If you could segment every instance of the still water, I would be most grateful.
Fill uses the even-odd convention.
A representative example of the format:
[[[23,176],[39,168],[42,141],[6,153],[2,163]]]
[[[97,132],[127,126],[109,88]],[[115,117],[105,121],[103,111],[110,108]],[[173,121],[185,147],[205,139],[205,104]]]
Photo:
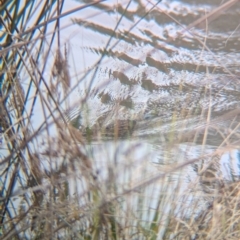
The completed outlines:
[[[119,177],[119,186],[125,187],[125,183],[132,183],[131,187],[137,187],[139,182],[146,181],[156,174],[164,173],[171,169],[168,178],[172,184],[167,195],[171,195],[181,182],[180,193],[187,195],[186,191],[199,181],[199,172],[212,161],[219,166],[214,170],[225,179],[231,181],[239,177],[239,157],[238,150],[239,144],[240,94],[240,40],[239,19],[240,3],[236,1],[189,1],[121,1],[121,3],[114,1],[103,2],[72,16],[74,30],[66,29],[66,41],[71,57],[71,66],[75,89],[70,98],[73,107],[68,112],[69,120],[77,120],[79,129],[90,128],[101,120],[105,126],[119,120],[135,120],[137,123],[132,136],[124,140],[97,138],[88,146],[88,153],[93,159],[97,159],[96,167],[99,174],[106,177],[110,167]],[[153,197],[147,205],[154,209],[157,204],[154,200],[156,192],[160,192],[159,185],[164,186],[160,175],[159,179],[149,186],[144,194]],[[175,167],[189,161],[193,163],[183,167]],[[193,196],[189,196],[185,201],[192,202]],[[195,191],[205,191],[201,188]]]
[[[136,120],[137,124],[133,134],[133,139],[151,145],[148,152],[159,155],[157,162],[163,164],[165,153],[184,144],[187,152],[194,155],[198,147],[202,155],[209,149],[215,150],[221,148],[235,156],[239,143],[239,119],[240,111],[239,102],[240,98],[239,77],[240,46],[239,15],[240,5],[238,1],[173,1],[146,1],[142,2],[134,1],[124,1],[120,3],[113,1],[109,1],[88,8],[71,16],[75,24],[67,29],[65,38],[72,60],[71,66],[73,78],[75,77],[75,90],[71,97],[73,107],[68,114],[71,120],[78,118],[79,128],[93,126],[99,119],[103,119],[105,125],[112,123],[117,120],[132,119]],[[175,154],[171,154],[171,163],[178,161]]]

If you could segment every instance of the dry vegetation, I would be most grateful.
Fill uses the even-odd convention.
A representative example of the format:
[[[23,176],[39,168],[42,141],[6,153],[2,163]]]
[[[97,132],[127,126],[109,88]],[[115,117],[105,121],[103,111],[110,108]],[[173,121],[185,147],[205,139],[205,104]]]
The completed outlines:
[[[74,89],[76,83],[71,83],[71,75],[68,57],[67,47],[61,45],[61,28],[60,23],[63,1],[51,2],[42,0],[38,6],[34,1],[26,1],[20,6],[18,1],[0,1],[0,9],[2,17],[0,54],[1,58],[0,83],[1,96],[0,101],[1,159],[0,235],[2,239],[147,239],[240,239],[240,195],[239,176],[232,175],[232,180],[227,182],[223,178],[219,170],[219,161],[228,150],[230,133],[224,137],[228,144],[224,149],[218,148],[213,152],[194,158],[183,156],[184,161],[180,163],[171,163],[155,173],[144,175],[145,165],[140,166],[143,162],[135,162],[132,153],[142,147],[137,144],[129,144],[124,151],[125,161],[117,164],[118,155],[121,150],[120,144],[113,158],[105,159],[104,172],[103,177],[99,172],[98,162],[102,157],[93,153],[91,144],[78,129],[79,118],[72,119],[68,115],[75,106],[69,106],[63,111],[63,106]],[[183,191],[180,183],[181,173],[173,185],[171,179],[172,174],[188,167],[194,168],[198,177],[196,181],[189,181],[189,187]],[[213,20],[219,13],[237,1],[229,1],[227,5],[195,22],[195,27],[208,17]],[[165,146],[167,160],[173,147],[171,140],[175,136],[169,136],[170,141]],[[120,134],[114,125],[106,126],[105,132],[111,131],[115,132],[115,142]],[[118,55],[133,64],[139,64],[125,55]],[[128,17],[128,12],[118,6],[118,12]],[[46,67],[52,65],[51,74],[46,74]],[[136,171],[140,172],[141,180],[134,176]],[[122,180],[121,175],[126,173],[126,179]],[[121,75],[125,85],[128,80]],[[120,78],[120,73],[114,72],[115,76]],[[202,144],[207,130],[204,129]],[[146,17],[148,12],[143,12],[142,17]],[[57,45],[57,50],[53,50],[53,44]],[[116,53],[108,51],[109,56]],[[186,31],[194,27],[193,23]],[[87,102],[87,96],[81,104]],[[180,158],[180,153],[173,154]],[[100,54],[107,55],[105,50]],[[92,6],[86,4],[85,8]]]

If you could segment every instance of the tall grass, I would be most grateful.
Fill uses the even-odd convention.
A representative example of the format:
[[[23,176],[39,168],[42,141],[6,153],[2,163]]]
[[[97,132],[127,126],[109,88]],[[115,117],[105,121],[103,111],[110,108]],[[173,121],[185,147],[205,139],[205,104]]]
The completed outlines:
[[[126,62],[129,68],[142,65],[141,61],[115,49],[123,41],[133,45],[137,42],[159,48],[161,39],[143,30],[151,39],[140,38],[134,33],[134,29],[141,20],[154,17],[156,22],[172,16],[166,15],[157,7],[159,2],[153,3],[150,8],[137,1],[138,11],[133,13],[129,8],[131,1],[125,6],[121,4],[111,6],[100,1],[96,2],[82,1],[83,5],[66,13],[61,12],[66,1],[18,1],[2,1],[0,8],[2,18],[1,39],[0,93],[1,167],[1,182],[0,213],[1,239],[239,239],[239,179],[231,165],[230,180],[226,182],[219,170],[219,161],[230,148],[238,146],[238,124],[231,125],[231,132],[224,135],[225,128],[215,127],[216,123],[237,117],[239,111],[228,112],[210,124],[211,106],[203,111],[199,103],[202,98],[212,97],[212,92],[206,87],[200,89],[200,99],[193,99],[196,103],[195,107],[177,109],[178,102],[165,106],[164,119],[140,120],[135,117],[139,131],[161,126],[163,121],[171,123],[166,133],[160,132],[152,135],[152,141],[159,140],[160,136],[168,140],[160,141],[157,153],[158,164],[151,163],[153,157],[143,150],[146,144],[135,135],[127,134],[126,139],[119,139],[117,124],[109,125],[114,118],[122,117],[120,112],[123,106],[130,113],[135,106],[130,94],[122,98],[114,97],[104,90],[107,83],[103,83],[99,89],[94,89],[94,82],[105,57],[116,59]],[[71,81],[78,72],[73,73],[69,61],[68,47],[62,41],[61,19],[67,15],[93,6],[100,11],[120,16],[114,29],[83,19],[74,19],[74,23],[107,36],[106,47],[89,48],[91,52],[101,55],[98,61],[79,77],[77,82]],[[130,92],[137,86],[153,94],[160,87],[145,75],[144,80],[132,79],[124,72],[113,68],[108,69],[110,75],[119,80],[122,86],[127,86]],[[93,120],[88,116],[88,111],[96,111],[88,101],[96,94],[104,106],[115,100],[114,109],[107,111],[103,107],[101,114]],[[111,135],[111,140],[93,143],[91,138],[86,138],[81,130],[85,127],[90,130],[97,125],[97,135]],[[218,146],[208,153],[202,151],[207,143],[208,135],[217,133],[222,137]],[[166,74],[170,74],[169,67],[151,57],[149,52],[145,63]],[[70,97],[80,83],[87,81],[82,100],[75,104],[71,104]],[[191,144],[185,153],[181,148],[181,143],[187,141],[199,144],[201,150],[199,156],[191,157]],[[196,120],[198,125],[193,131],[187,131],[188,125],[179,120],[184,117]],[[128,31],[117,31],[123,18],[135,22]],[[229,1],[229,5],[219,8],[210,15],[211,20],[236,1]],[[79,126],[84,117],[79,114],[79,109],[85,113],[87,126]],[[184,30],[189,32],[191,28],[206,19],[202,18]],[[195,39],[206,49],[210,51],[201,39],[194,35]],[[183,85],[178,85],[178,90],[184,95],[187,91]],[[198,177],[194,180],[188,172],[192,171]],[[179,122],[186,131],[178,132]],[[193,101],[191,97],[185,97],[185,103]],[[154,115],[154,104],[148,103]],[[186,67],[200,69],[193,64]],[[133,16],[138,16],[139,21],[133,21]],[[158,104],[155,111],[157,116],[159,109]],[[106,123],[104,131],[102,121]],[[185,175],[189,175],[188,183]],[[161,159],[164,166],[160,166]]]

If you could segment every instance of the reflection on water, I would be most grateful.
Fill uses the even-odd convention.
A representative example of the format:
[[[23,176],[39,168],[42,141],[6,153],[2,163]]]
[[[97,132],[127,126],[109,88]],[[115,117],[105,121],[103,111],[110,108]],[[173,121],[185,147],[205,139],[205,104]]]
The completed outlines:
[[[221,5],[223,1],[192,1],[153,1],[145,2],[135,1],[125,5],[118,5],[114,1],[96,5],[91,9],[93,17],[88,18],[83,15],[73,19],[84,37],[81,41],[82,59],[88,55],[91,59],[84,62],[84,69],[91,69],[94,63],[98,61],[98,68],[93,68],[91,76],[86,76],[79,86],[79,92],[83,99],[81,108],[68,114],[72,120],[80,114],[79,126],[82,130],[94,128],[98,121],[104,119],[101,129],[108,129],[107,133],[100,130],[101,141],[109,135],[108,125],[120,120],[135,120],[136,124],[132,135],[127,137],[151,145],[156,158],[143,158],[148,162],[156,162],[161,166],[158,171],[164,171],[166,166],[194,159],[192,155],[198,155],[194,163],[187,168],[184,172],[191,183],[195,181],[206,184],[202,177],[213,162],[217,167],[213,171],[218,175],[230,181],[239,173],[236,154],[232,154],[239,147],[239,110],[240,94],[239,81],[240,47],[239,16],[240,4],[236,1],[215,13],[204,19],[206,15]],[[111,151],[117,151],[114,146],[115,139],[112,146],[103,149]],[[234,159],[234,164],[230,164],[230,159]],[[147,155],[139,150],[141,156]],[[99,158],[105,156],[101,151]],[[205,191],[204,187],[200,187],[200,191]],[[221,153],[216,150],[224,148]],[[201,22],[194,22],[202,18]],[[86,89],[90,90],[86,96]],[[100,152],[94,149],[95,154]],[[202,158],[206,153],[208,157]],[[117,130],[113,127],[112,132]],[[181,151],[182,147],[186,150]]]
[[[81,96],[85,96],[85,88],[92,87],[86,101],[86,108],[81,109],[82,123],[85,127],[94,125],[99,117],[106,116],[108,123],[117,119],[132,119],[143,121],[138,130],[142,131],[141,126],[150,125],[152,131],[154,127],[151,121],[167,124],[172,121],[181,121],[188,118],[189,124],[193,125],[193,136],[186,140],[192,142],[196,133],[196,128],[201,129],[200,135],[204,135],[205,128],[201,125],[205,122],[214,121],[214,127],[219,128],[218,132],[224,132],[229,124],[231,129],[231,122],[218,124],[213,119],[239,107],[239,74],[239,31],[234,31],[238,26],[239,22],[238,18],[239,2],[219,15],[199,27],[199,23],[189,32],[183,30],[196,20],[220,6],[221,1],[217,2],[207,1],[198,5],[184,1],[163,1],[152,9],[153,5],[135,2],[128,5],[117,5],[113,2],[95,5],[92,10],[96,17],[86,18],[74,18],[75,22],[86,37],[82,42],[83,55],[91,54],[93,60],[84,62],[85,68],[91,67],[95,60],[102,59],[95,74],[81,82],[79,91]],[[208,136],[210,144],[219,145],[219,136],[212,128]],[[221,139],[226,138],[228,133],[224,133]],[[239,116],[237,112],[235,117],[231,115],[231,119]],[[194,122],[197,116],[199,123]],[[97,43],[94,39],[101,39]],[[233,131],[237,134],[238,128]],[[124,15],[120,15],[124,9]],[[156,134],[160,133],[155,129]]]

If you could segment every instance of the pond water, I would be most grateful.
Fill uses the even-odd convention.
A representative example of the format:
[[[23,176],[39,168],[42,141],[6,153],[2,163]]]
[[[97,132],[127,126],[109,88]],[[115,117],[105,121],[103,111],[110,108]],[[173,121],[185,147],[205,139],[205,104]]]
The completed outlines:
[[[114,1],[98,4],[81,12],[81,19],[76,13],[72,18],[76,24],[70,38],[66,39],[73,61],[71,65],[72,73],[76,78],[76,91],[72,96],[73,102],[79,109],[74,108],[69,114],[72,119],[81,112],[81,125],[91,127],[99,118],[103,118],[106,124],[110,123],[117,119],[135,119],[140,123],[137,131],[144,135],[143,128],[151,131],[155,126],[161,133],[163,126],[167,133],[171,127],[169,123],[174,122],[177,129],[191,124],[193,129],[200,129],[201,135],[204,130],[206,123],[210,125],[211,130],[208,137],[213,145],[219,145],[218,135],[214,140],[212,125],[217,126],[224,132],[231,123],[236,127],[232,121],[234,117],[238,118],[239,100],[239,42],[238,19],[239,3],[234,2],[233,6],[211,17],[211,21],[204,19],[200,25],[197,21],[219,7],[222,2],[212,1],[199,3],[184,1],[163,1],[155,6],[156,2],[131,2],[123,15],[120,13],[128,6],[123,4],[117,5]],[[78,104],[79,100],[76,96],[80,97],[82,104]],[[192,23],[194,27],[189,30]],[[181,123],[187,118],[187,122]]]
[[[114,1],[104,2],[85,9],[71,16],[75,24],[66,30],[66,42],[72,59],[70,64],[74,81],[75,90],[70,97],[74,107],[68,112],[68,116],[72,121],[77,119],[80,128],[91,127],[100,119],[104,119],[104,125],[113,123],[117,120],[136,119],[137,124],[133,134],[134,139],[139,138],[143,141],[152,144],[153,148],[160,149],[163,144],[177,146],[181,144],[200,146],[204,154],[204,148],[213,148],[238,149],[239,141],[239,90],[240,72],[239,68],[240,50],[239,12],[240,8],[239,1],[205,1],[129,1],[118,3]]]
[[[75,24],[66,30],[65,37],[70,57],[69,61],[72,71],[74,91],[69,97],[73,107],[67,110],[67,116],[80,129],[91,128],[100,121],[103,127],[120,120],[135,120],[137,123],[132,136],[125,140],[108,139],[102,132],[89,146],[93,158],[106,163],[97,169],[99,173],[106,171],[108,164],[118,156],[118,164],[112,166],[125,180],[130,178],[124,176],[126,165],[134,178],[133,185],[141,181],[147,181],[149,175],[157,170],[156,174],[163,173],[168,169],[172,169],[169,176],[178,182],[181,178],[187,185],[186,190],[194,182],[199,182],[199,172],[217,156],[218,167],[216,171],[225,179],[231,181],[239,176],[239,156],[238,152],[239,142],[240,94],[240,34],[239,1],[206,0],[198,1],[184,1],[123,1],[119,2],[111,1],[104,2],[85,9],[71,17]],[[173,167],[188,161],[194,161],[182,170]],[[131,159],[136,159],[134,167],[128,165]],[[119,154],[123,149],[127,146],[126,154]],[[142,168],[149,171],[143,173],[136,170]],[[155,196],[149,193],[149,188],[146,195]],[[129,152],[133,151],[134,158]]]

